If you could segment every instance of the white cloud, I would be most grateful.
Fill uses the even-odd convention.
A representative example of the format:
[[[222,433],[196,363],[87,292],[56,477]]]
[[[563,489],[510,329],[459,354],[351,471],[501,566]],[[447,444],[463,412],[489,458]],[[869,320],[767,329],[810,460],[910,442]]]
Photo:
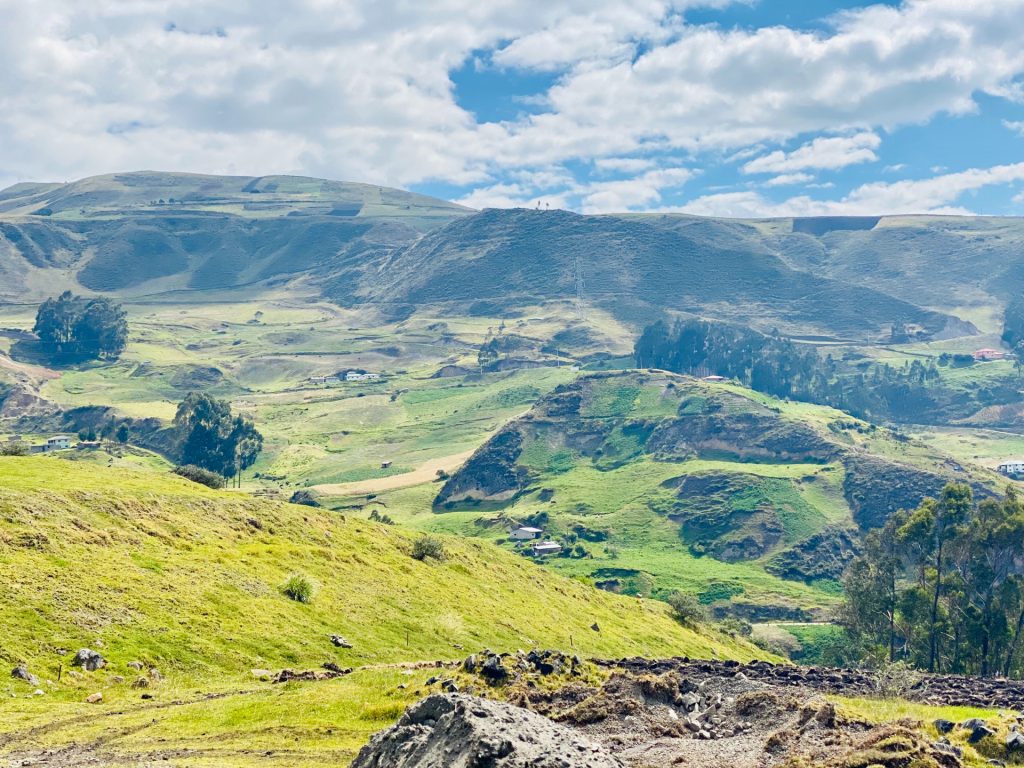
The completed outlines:
[[[779,150],[752,160],[744,165],[742,169],[746,174],[763,173],[791,173],[808,169],[837,170],[853,164],[876,161],[878,156],[874,152],[881,144],[880,136],[872,132],[862,132],[851,136],[831,137],[819,137],[789,153]]]
[[[827,31],[801,31],[778,26],[754,30],[683,26],[680,13],[694,4],[726,4],[729,0],[522,0],[408,2],[404,0],[77,0],[0,0],[0,183],[22,179],[63,180],[101,172],[146,168],[233,173],[291,172],[398,185],[436,180],[481,187],[480,194],[511,202],[538,194],[534,183],[594,211],[658,205],[667,183],[645,159],[655,154],[664,164],[698,166],[703,158],[749,161],[752,152],[802,136],[829,133],[790,152],[776,151],[746,164],[778,176],[873,159],[879,130],[976,109],[975,94],[1020,98],[1014,79],[1024,75],[1024,0],[908,0],[898,7],[880,5],[843,13]],[[534,94],[547,111],[510,121],[480,122],[458,105],[450,73],[475,54],[490,66],[552,70],[558,77],[548,93]],[[638,173],[632,180],[555,179],[577,160],[598,173]],[[553,178],[533,183],[527,177],[537,169]],[[839,142],[865,142],[844,152]]]
[[[661,201],[663,190],[681,187],[695,175],[693,170],[686,168],[668,168],[650,171],[630,179],[593,183],[578,191],[583,203],[581,207],[584,213],[601,213],[622,212],[634,209],[648,207]]]
[[[781,174],[763,182],[762,186],[771,187],[799,184],[804,184],[813,180],[815,176],[805,173],[790,173],[786,174]]]
[[[841,200],[816,200],[804,195],[790,198],[780,203],[772,202],[756,191],[731,192],[702,196],[676,209],[684,212],[704,215],[753,218],[781,216],[866,215],[925,213],[968,214],[971,210],[955,204],[962,195],[988,186],[1010,184],[1024,180],[1024,162],[983,169],[970,169],[962,172],[945,174],[927,179],[869,183],[856,188]]]
[[[1014,121],[1004,120],[1002,124],[1009,130],[1023,137],[1024,137],[1024,121]]]

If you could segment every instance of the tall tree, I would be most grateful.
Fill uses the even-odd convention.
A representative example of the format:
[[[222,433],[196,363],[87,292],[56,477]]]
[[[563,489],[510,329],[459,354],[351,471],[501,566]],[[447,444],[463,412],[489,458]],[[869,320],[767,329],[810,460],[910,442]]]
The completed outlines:
[[[115,358],[123,351],[127,343],[128,327],[125,311],[120,305],[105,298],[86,299],[66,291],[58,297],[47,299],[38,309],[34,329],[47,355],[54,359],[81,360]]]
[[[228,401],[216,399],[207,394],[192,392],[178,406],[174,422],[182,436],[181,463],[187,465],[195,465],[228,477],[238,477],[242,470],[252,465],[262,449],[263,437],[256,429],[252,421],[239,415],[233,416]]]

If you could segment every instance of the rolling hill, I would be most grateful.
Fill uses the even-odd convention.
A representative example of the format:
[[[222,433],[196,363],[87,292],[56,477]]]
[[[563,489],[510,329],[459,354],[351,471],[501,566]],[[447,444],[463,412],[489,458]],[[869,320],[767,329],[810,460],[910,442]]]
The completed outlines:
[[[751,653],[723,638],[699,635],[673,622],[662,604],[628,601],[561,578],[485,543],[448,539],[445,562],[419,562],[409,555],[415,536],[402,530],[307,507],[256,500],[247,495],[216,492],[166,474],[99,468],[55,458],[0,458],[0,574],[8,591],[0,606],[0,658],[12,665],[23,663],[48,677],[69,660],[63,649],[98,646],[118,666],[137,658],[186,680],[244,674],[254,667],[317,667],[329,658],[350,665],[459,656],[454,646],[508,648],[541,645],[579,649],[592,654]],[[304,574],[316,585],[308,605],[288,599],[280,589],[292,574]],[[344,635],[355,647],[342,653],[330,645],[331,633]]]
[[[874,427],[828,408],[778,401],[737,386],[653,371],[588,375],[560,387],[490,439],[442,487],[434,500],[435,522],[430,527],[503,539],[510,525],[537,524],[566,544],[568,556],[548,559],[557,570],[594,579],[610,589],[663,595],[683,586],[720,610],[761,618],[804,618],[832,601],[842,570],[858,550],[860,532],[879,526],[896,509],[911,508],[952,480],[969,482],[983,495],[1000,486],[996,475],[969,469],[895,432]]]
[[[293,284],[346,306],[379,306],[395,318],[428,311],[436,315],[510,317],[536,305],[569,304],[583,318],[586,309],[604,311],[634,329],[668,311],[739,322],[767,331],[775,327],[787,335],[872,342],[885,339],[895,321],[917,327],[922,338],[941,339],[1000,330],[1002,306],[1024,285],[1024,220],[968,217],[834,217],[742,221],[675,215],[582,216],[563,211],[495,210],[475,212],[447,202],[388,188],[299,177],[226,177],[140,172],[95,177],[65,184],[20,184],[0,192],[0,300],[25,301],[67,288],[139,298],[178,290],[197,294],[244,290],[250,295]]]
[[[333,269],[365,250],[410,243],[422,233],[469,211],[453,204],[389,188],[289,176],[229,177],[173,173],[136,172],[93,177],[66,184],[20,184],[0,192],[0,275],[4,276],[0,299],[20,301],[65,287],[130,296],[177,290],[204,290],[233,288],[283,277],[309,276],[328,265]]]

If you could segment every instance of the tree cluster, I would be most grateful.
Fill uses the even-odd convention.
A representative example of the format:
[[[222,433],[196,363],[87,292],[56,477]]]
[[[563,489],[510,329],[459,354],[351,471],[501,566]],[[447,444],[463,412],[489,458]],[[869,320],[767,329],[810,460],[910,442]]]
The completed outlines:
[[[116,358],[125,348],[128,335],[128,326],[125,312],[120,305],[106,298],[87,299],[66,291],[58,297],[47,299],[38,309],[34,329],[45,354],[52,359],[74,361]]]
[[[928,423],[957,396],[941,384],[939,370],[935,363],[915,360],[900,368],[884,364],[845,364],[828,355],[822,356],[815,348],[796,343],[775,333],[767,335],[743,327],[697,320],[677,321],[672,328],[662,321],[648,326],[636,343],[634,350],[637,367],[661,369],[690,374],[715,374],[735,379],[755,390],[779,397],[828,405],[870,420],[890,420]],[[1004,393],[979,389],[975,396],[981,401],[998,401]]]
[[[1003,499],[988,498],[976,503],[969,485],[948,484],[938,499],[925,499],[916,510],[898,512],[881,528],[867,535],[864,554],[852,562],[844,577],[845,596],[840,620],[863,657],[907,662],[928,671],[980,675],[1020,676],[1024,671],[1021,644],[1024,631],[1024,503],[1011,488]]]
[[[193,465],[229,477],[240,475],[241,471],[253,465],[263,446],[263,437],[256,429],[252,421],[241,416],[232,414],[230,403],[204,394],[192,392],[178,407],[174,421],[182,439],[180,462],[184,465]]]

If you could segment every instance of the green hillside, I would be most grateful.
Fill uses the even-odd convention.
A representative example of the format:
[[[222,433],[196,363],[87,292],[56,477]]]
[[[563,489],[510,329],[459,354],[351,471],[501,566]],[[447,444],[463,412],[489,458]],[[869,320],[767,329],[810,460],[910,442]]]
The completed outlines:
[[[459,656],[454,646],[509,648],[543,644],[595,654],[745,653],[739,646],[690,632],[669,619],[662,605],[625,600],[558,577],[484,543],[451,539],[444,542],[449,555],[444,563],[418,562],[409,556],[414,534],[307,507],[258,501],[247,495],[211,491],[169,475],[95,468],[55,458],[0,458],[0,572],[8,593],[1,606],[0,657],[12,664],[22,661],[48,676],[69,659],[57,650],[102,644],[106,657],[119,664],[138,658],[185,677],[247,673],[252,667],[315,666],[331,658],[349,665]],[[308,576],[317,587],[311,604],[300,604],[283,596],[280,587],[296,572]],[[330,633],[345,635],[355,647],[340,653],[327,640]]]
[[[796,269],[786,261],[784,249],[749,223],[676,216],[582,216],[562,211],[491,210],[459,220],[386,257],[371,283],[348,271],[327,285],[327,295],[343,302],[379,301],[427,304],[445,302],[451,312],[478,305],[486,313],[514,312],[518,307],[559,299],[576,299],[602,309],[627,322],[638,323],[661,317],[666,310],[695,313],[795,334],[819,334],[858,339],[878,339],[896,320],[920,325],[931,335],[968,332],[970,328],[950,315],[935,312],[909,299],[898,299],[866,283],[827,279],[814,265]]]
[[[364,251],[409,243],[424,232],[468,212],[455,204],[384,187],[291,176],[231,177],[173,173],[138,172],[93,177],[66,184],[19,185],[0,192],[0,273],[10,278],[0,290],[0,299],[17,300],[70,288],[134,295],[179,290],[201,290],[235,288],[269,280],[305,276],[346,264],[346,257],[359,258]]]
[[[5,597],[0,603],[0,658],[8,668],[25,663],[44,695],[32,696],[34,686],[8,678],[11,696],[0,698],[0,757],[49,746],[86,745],[142,762],[173,750],[171,765],[321,765],[349,759],[370,733],[394,720],[430,677],[434,659],[461,659],[473,650],[549,647],[586,655],[682,655],[751,658],[757,649],[707,628],[694,632],[671,619],[664,604],[618,597],[554,574],[485,542],[445,538],[445,561],[417,561],[409,555],[417,534],[324,510],[257,500],[246,494],[211,491],[164,473],[107,469],[50,457],[0,458],[0,575]],[[357,669],[351,676],[328,682],[276,685],[258,680],[250,670],[319,669],[325,661]],[[74,653],[84,646],[101,652],[109,666],[95,672],[78,672],[69,666]],[[311,601],[304,604],[285,597],[281,587],[294,574],[304,574],[315,585]],[[135,660],[162,673],[140,692]],[[344,635],[353,648],[335,648],[329,635]],[[83,703],[94,691],[103,693],[102,704]]]
[[[857,550],[860,532],[879,525],[895,510],[913,507],[953,478],[973,483],[983,494],[1001,483],[993,473],[964,469],[945,456],[889,430],[876,428],[828,408],[779,401],[727,383],[710,383],[659,371],[587,375],[559,388],[492,438],[438,491],[431,519],[415,518],[423,527],[503,540],[514,525],[534,524],[565,544],[568,555],[545,560],[560,572],[591,578],[609,589],[663,595],[684,587],[721,610],[763,618],[808,616],[807,610],[833,603],[844,567]]]

